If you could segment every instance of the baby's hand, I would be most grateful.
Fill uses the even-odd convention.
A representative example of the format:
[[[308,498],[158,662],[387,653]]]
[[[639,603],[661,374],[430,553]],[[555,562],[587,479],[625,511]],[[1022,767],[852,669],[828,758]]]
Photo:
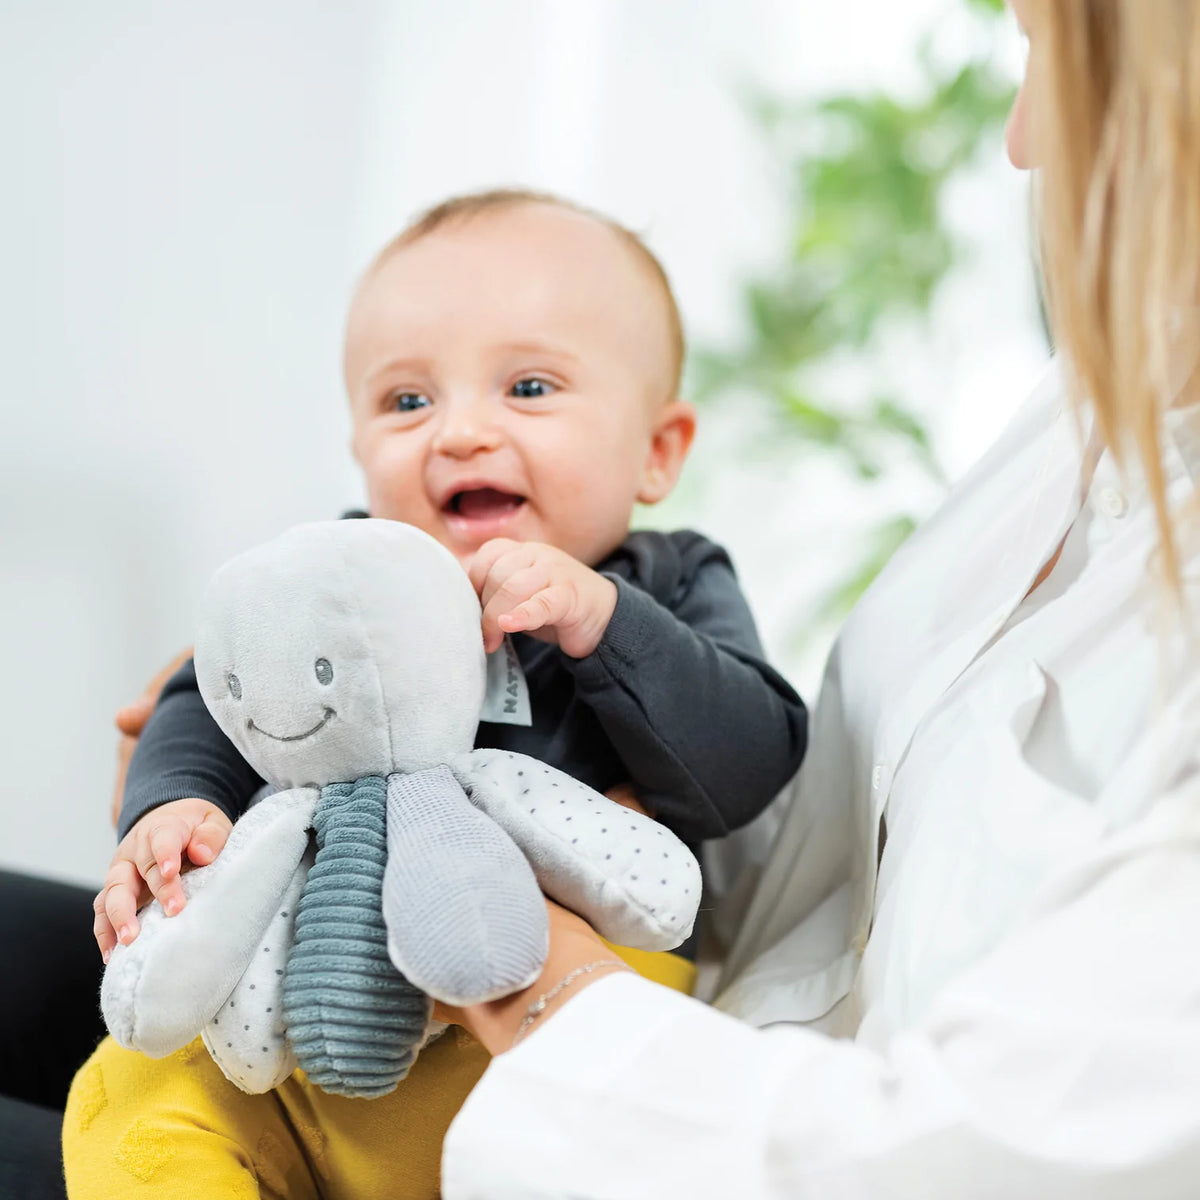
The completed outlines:
[[[490,653],[500,646],[506,633],[527,632],[547,642],[558,644],[567,656],[582,658],[594,652],[610,622],[617,600],[617,585],[561,550],[542,543],[523,543],[500,538],[485,543],[470,562],[469,577],[483,604],[483,632],[485,649]]]
[[[187,903],[180,881],[184,852],[192,864],[199,866],[213,862],[224,846],[233,824],[215,804],[198,798],[174,800],[157,807],[140,818],[121,841],[110,864],[103,888],[94,900],[94,933],[105,963],[117,942],[129,945],[139,934],[137,911],[152,896],[158,900],[168,916],[176,915]]]

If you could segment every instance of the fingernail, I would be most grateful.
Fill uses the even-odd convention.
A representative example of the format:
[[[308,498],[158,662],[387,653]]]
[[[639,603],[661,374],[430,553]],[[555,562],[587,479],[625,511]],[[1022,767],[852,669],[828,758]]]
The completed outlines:
[[[127,925],[123,925],[118,932],[118,939],[121,943],[126,944],[130,936],[130,927]]]
[[[168,916],[172,916],[176,914],[181,907],[180,901],[176,898],[171,898],[165,905],[165,911]]]
[[[102,952],[102,959],[105,965],[109,963],[112,953],[111,949]]]

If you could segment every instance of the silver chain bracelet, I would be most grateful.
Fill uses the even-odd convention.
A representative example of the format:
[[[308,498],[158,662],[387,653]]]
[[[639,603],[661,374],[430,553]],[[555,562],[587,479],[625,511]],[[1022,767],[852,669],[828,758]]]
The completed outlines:
[[[574,969],[565,976],[552,988],[538,997],[530,1006],[515,1034],[511,1046],[515,1047],[525,1036],[545,1010],[550,1002],[569,986],[581,977],[604,967],[616,967],[627,970],[632,969],[621,959],[605,959],[592,961]]]

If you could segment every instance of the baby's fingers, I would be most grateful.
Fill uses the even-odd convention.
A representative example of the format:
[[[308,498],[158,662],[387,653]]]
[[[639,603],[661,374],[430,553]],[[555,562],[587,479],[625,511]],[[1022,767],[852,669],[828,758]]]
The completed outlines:
[[[500,589],[496,590],[483,607],[482,626],[485,650],[490,654],[500,646],[506,633],[541,627],[540,624],[527,625],[520,620],[515,627],[501,623],[510,616],[547,586],[548,581],[544,573],[532,568],[527,568],[510,577]]]
[[[566,615],[566,606],[560,588],[547,588],[523,601],[508,612],[501,613],[496,622],[506,634],[528,634],[547,625],[557,625]]]
[[[117,933],[105,910],[106,894],[104,889],[95,896],[93,903],[94,915],[93,932],[103,959],[107,963],[117,942]]]
[[[103,889],[94,902],[96,917],[94,928],[102,954],[110,951],[117,941],[127,945],[137,937],[139,930],[137,911],[145,896],[145,886],[134,863],[127,859],[118,859],[110,867]]]
[[[224,847],[229,836],[232,826],[228,818],[221,812],[210,812],[193,831],[186,848],[188,858],[195,864],[199,866],[207,865],[213,861]]]
[[[154,891],[155,881],[150,878],[148,871],[156,869],[161,882],[176,878],[180,874],[182,850],[186,834],[180,822],[172,821],[154,825],[149,834],[148,840],[149,862],[147,868],[141,872]]]
[[[175,915],[185,905],[185,898],[179,878],[183,846],[187,833],[181,822],[172,819],[156,825],[149,831],[148,844],[138,857],[137,864],[140,873],[168,916]]]
[[[505,556],[521,548],[522,544],[506,538],[494,538],[484,544],[475,554],[467,566],[468,577],[476,592],[482,594],[484,587],[499,561]],[[486,598],[481,601],[486,605]]]
[[[573,599],[572,589],[559,585],[552,585],[538,591],[497,618],[498,627],[504,633],[531,632],[545,627],[558,625],[568,616]]]

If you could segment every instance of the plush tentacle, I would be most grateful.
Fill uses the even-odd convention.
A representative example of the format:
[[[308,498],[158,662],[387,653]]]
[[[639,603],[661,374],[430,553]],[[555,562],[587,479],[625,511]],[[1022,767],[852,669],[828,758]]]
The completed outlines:
[[[302,890],[315,858],[315,847],[309,846],[280,902],[281,906],[228,1000],[203,1032],[203,1040],[215,1062],[229,1080],[246,1093],[260,1094],[274,1089],[294,1071],[298,1063],[286,1034],[283,1001],[286,962],[294,937],[296,914]]]
[[[474,804],[505,829],[528,858],[544,893],[586,918],[601,935],[619,944],[651,951],[670,950],[683,942],[692,930],[701,895],[701,872],[693,854],[675,835],[654,820],[619,805],[567,775],[525,755],[499,750],[476,750],[452,759],[450,765]]]
[[[386,852],[386,784],[381,777],[367,777],[352,784],[334,784],[323,789],[314,821],[318,851],[299,904],[294,944],[285,969],[284,1010],[288,1033],[299,1063],[313,1082],[327,1091],[345,1095],[376,1096],[390,1092],[407,1073],[426,1034],[432,1008],[430,999],[396,970],[389,960],[381,905]]]
[[[504,830],[471,803],[447,766],[415,773],[391,776],[388,789],[388,861],[383,901],[392,960],[408,977],[436,998],[455,1004],[481,1003],[526,987],[541,973],[548,947],[548,919],[540,890],[524,855]]]
[[[182,912],[168,919],[156,901],[141,912],[141,933],[130,946],[117,946],[106,970],[101,991],[102,1008],[111,1033],[120,1044],[159,1058],[191,1042],[218,1012],[245,971],[273,918],[309,841],[308,831],[318,795],[316,789],[302,788],[273,794],[248,811],[235,825],[226,846],[212,864],[184,874],[182,881],[188,901]]]

